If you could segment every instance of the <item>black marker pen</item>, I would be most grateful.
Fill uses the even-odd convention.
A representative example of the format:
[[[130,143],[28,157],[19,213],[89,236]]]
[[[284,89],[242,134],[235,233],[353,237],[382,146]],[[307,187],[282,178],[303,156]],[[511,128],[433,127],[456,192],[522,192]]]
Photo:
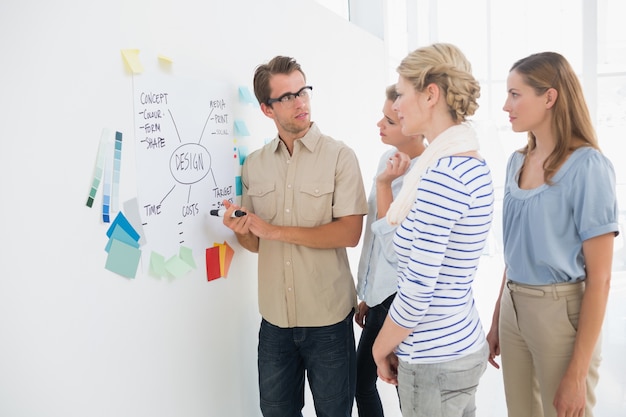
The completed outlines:
[[[214,216],[223,217],[226,212],[226,209],[213,209],[209,211],[212,216]],[[231,217],[242,217],[246,215],[247,213],[241,210],[235,210],[231,215]]]

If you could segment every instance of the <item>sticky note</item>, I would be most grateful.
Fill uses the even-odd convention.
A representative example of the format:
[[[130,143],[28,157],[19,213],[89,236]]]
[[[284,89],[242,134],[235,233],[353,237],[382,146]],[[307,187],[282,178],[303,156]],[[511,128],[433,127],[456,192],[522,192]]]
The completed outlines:
[[[220,254],[219,247],[216,246],[206,249],[206,266],[207,280],[211,281],[221,277],[220,268]]]
[[[105,266],[106,269],[119,275],[129,278],[135,278],[135,277],[141,256],[141,251],[138,249],[116,239],[112,239]]]
[[[157,57],[159,60],[165,63],[171,64],[174,61],[171,58],[162,54],[159,54]]]
[[[107,244],[104,251],[110,252],[110,247],[113,241],[117,240],[127,244],[135,248],[139,248],[139,244],[136,239],[133,238],[126,230],[119,226],[115,227]]]
[[[229,246],[227,242],[219,243],[215,242],[213,247],[206,249],[206,266],[207,280],[210,281],[222,277],[226,278],[234,255],[234,250]]]
[[[138,244],[143,245],[146,243],[145,233],[144,233],[139,210],[139,206],[137,198],[133,198],[128,200],[123,203],[123,211],[127,220],[132,228],[139,236]]]
[[[243,86],[240,86],[238,90],[239,92],[239,98],[240,102],[248,103],[252,104],[256,104],[257,102],[255,98],[247,87]]]
[[[189,264],[185,262],[178,256],[173,256],[165,262],[165,267],[166,271],[171,275],[176,278],[180,277],[184,275],[193,269]]]
[[[235,135],[240,137],[244,136],[248,136],[250,135],[246,125],[244,121],[242,120],[236,120],[235,119],[234,124]]]
[[[165,276],[167,272],[165,264],[165,257],[155,252],[152,252],[150,255],[149,272],[152,276],[160,278]]]
[[[236,196],[242,196],[242,183],[241,176],[236,176],[235,178],[235,182]]]
[[[229,246],[227,242],[222,243],[224,244],[216,245],[219,247],[220,259],[220,275],[225,278],[227,277],[231,262],[234,255],[234,250]]]
[[[247,157],[248,153],[248,148],[245,146],[238,146],[239,161],[240,165],[243,165],[244,162]]]
[[[107,231],[107,237],[111,238],[114,231],[116,227],[120,227],[126,231],[135,241],[138,241],[140,237],[138,233],[135,230],[130,223],[123,214],[122,212],[118,212],[114,220],[109,227]]]
[[[180,259],[194,269],[197,267],[193,258],[192,249],[187,247],[181,246],[179,251],[179,255]]]
[[[144,69],[139,59],[139,49],[122,49],[121,52],[125,62],[130,70],[134,74],[138,74],[143,73]]]

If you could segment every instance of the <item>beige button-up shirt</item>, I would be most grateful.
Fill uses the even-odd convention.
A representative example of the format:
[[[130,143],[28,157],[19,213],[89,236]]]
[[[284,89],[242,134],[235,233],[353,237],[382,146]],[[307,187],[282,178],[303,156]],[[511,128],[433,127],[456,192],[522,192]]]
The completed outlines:
[[[354,151],[343,143],[322,134],[314,122],[306,135],[295,142],[292,156],[278,136],[271,142],[247,157],[242,168],[243,206],[271,224],[285,226],[314,227],[328,223],[337,218],[350,215],[366,215],[368,208],[360,168]],[[276,241],[261,239],[259,243],[258,260],[259,311],[265,320],[279,327],[314,327],[334,324],[344,319],[357,304],[355,286],[347,258],[346,248],[318,249]]]

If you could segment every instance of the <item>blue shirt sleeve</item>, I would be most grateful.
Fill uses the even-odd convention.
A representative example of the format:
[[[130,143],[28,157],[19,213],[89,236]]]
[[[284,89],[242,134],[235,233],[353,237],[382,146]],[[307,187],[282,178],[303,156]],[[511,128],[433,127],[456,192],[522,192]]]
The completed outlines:
[[[594,237],[613,232],[618,235],[618,210],[616,192],[616,180],[613,166],[608,158],[596,151],[591,153],[585,158],[578,162],[576,172],[572,179],[573,217],[581,240],[584,241]]]

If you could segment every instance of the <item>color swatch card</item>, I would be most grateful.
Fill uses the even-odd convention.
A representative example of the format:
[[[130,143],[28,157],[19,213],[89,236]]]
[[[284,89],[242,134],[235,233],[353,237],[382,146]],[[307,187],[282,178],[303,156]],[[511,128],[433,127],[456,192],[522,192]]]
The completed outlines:
[[[234,250],[229,246],[227,242],[222,243],[224,244],[214,243],[213,247],[206,249],[206,262],[207,280],[210,281],[222,277],[226,278],[234,255]]]
[[[109,223],[113,213],[118,211],[118,204],[122,142],[122,133],[103,128],[99,144],[91,187],[86,204],[90,209],[93,205],[100,183],[103,183],[102,222]]]

